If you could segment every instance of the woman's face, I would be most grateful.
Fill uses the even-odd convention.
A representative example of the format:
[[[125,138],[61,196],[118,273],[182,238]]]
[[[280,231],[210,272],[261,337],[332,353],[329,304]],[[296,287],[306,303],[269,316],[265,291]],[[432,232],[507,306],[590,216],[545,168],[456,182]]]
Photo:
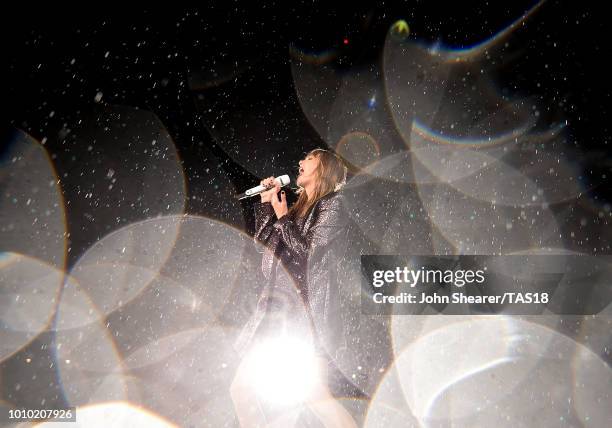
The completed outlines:
[[[299,161],[299,174],[296,181],[299,187],[304,187],[308,185],[312,185],[316,179],[315,172],[319,164],[319,160],[316,156],[312,154],[308,154],[304,159]]]

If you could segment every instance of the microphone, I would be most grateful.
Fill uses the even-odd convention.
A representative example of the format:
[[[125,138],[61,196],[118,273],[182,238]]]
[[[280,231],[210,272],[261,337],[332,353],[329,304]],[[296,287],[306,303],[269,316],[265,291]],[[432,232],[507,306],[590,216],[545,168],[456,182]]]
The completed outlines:
[[[239,200],[258,195],[263,192],[271,188],[261,185],[257,186],[247,190],[243,193],[236,195]],[[288,175],[283,175],[275,178],[275,182],[279,184],[282,188],[287,185],[290,184],[290,179]]]

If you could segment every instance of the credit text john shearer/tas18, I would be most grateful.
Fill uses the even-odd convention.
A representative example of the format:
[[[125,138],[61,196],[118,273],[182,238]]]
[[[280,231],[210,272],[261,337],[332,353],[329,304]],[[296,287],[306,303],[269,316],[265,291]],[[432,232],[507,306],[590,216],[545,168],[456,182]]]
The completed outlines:
[[[375,293],[372,300],[376,303],[405,304],[445,304],[456,303],[479,304],[545,304],[549,302],[549,294],[544,292],[540,293],[534,292],[527,292],[523,293],[515,292],[508,292],[498,295],[467,295],[457,292],[450,295],[432,293],[434,294],[419,294],[403,293],[388,296],[381,293]]]

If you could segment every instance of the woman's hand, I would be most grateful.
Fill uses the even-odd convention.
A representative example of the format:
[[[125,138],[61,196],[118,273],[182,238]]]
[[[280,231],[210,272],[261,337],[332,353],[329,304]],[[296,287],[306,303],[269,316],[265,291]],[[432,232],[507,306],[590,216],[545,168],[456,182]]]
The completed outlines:
[[[277,200],[276,195],[280,186],[277,187],[275,181],[275,177],[272,176],[261,180],[260,185],[266,186],[271,188],[265,191],[260,194],[261,198],[261,202],[271,202],[273,195]]]
[[[281,218],[287,214],[288,210],[285,192],[283,190],[281,193],[281,197],[280,202],[275,194],[272,198],[271,203],[276,215],[277,219]],[[280,189],[280,185],[277,184],[275,188],[277,193]]]
[[[270,189],[265,191],[260,194],[261,198],[261,202],[270,202],[275,212],[277,218],[279,219],[286,214],[288,211],[285,193],[281,191],[281,198],[280,202],[277,195],[281,188],[280,184],[275,181],[275,177],[272,176],[265,179],[260,182],[261,185],[268,187],[272,186]]]

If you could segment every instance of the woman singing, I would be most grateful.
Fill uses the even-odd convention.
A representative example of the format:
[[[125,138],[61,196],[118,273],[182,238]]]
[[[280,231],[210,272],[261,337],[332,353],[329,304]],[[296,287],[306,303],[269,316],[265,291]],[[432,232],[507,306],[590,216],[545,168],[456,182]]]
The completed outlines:
[[[260,183],[271,188],[261,194],[261,201],[255,204],[255,241],[263,245],[265,249],[262,259],[262,270],[266,283],[256,311],[242,331],[235,345],[240,353],[247,356],[254,343],[276,335],[289,333],[293,336],[310,338],[319,372],[314,386],[303,400],[325,425],[331,427],[355,427],[355,423],[349,413],[333,399],[328,386],[327,371],[342,340],[339,312],[339,293],[337,266],[347,247],[348,216],[343,205],[343,195],[339,191],[346,181],[347,169],[340,157],[330,151],[315,148],[300,161],[297,181],[299,197],[292,207],[288,208],[285,194],[271,176]],[[253,413],[254,389],[248,383],[246,357],[238,370],[230,391],[242,426],[257,426],[259,416]]]

